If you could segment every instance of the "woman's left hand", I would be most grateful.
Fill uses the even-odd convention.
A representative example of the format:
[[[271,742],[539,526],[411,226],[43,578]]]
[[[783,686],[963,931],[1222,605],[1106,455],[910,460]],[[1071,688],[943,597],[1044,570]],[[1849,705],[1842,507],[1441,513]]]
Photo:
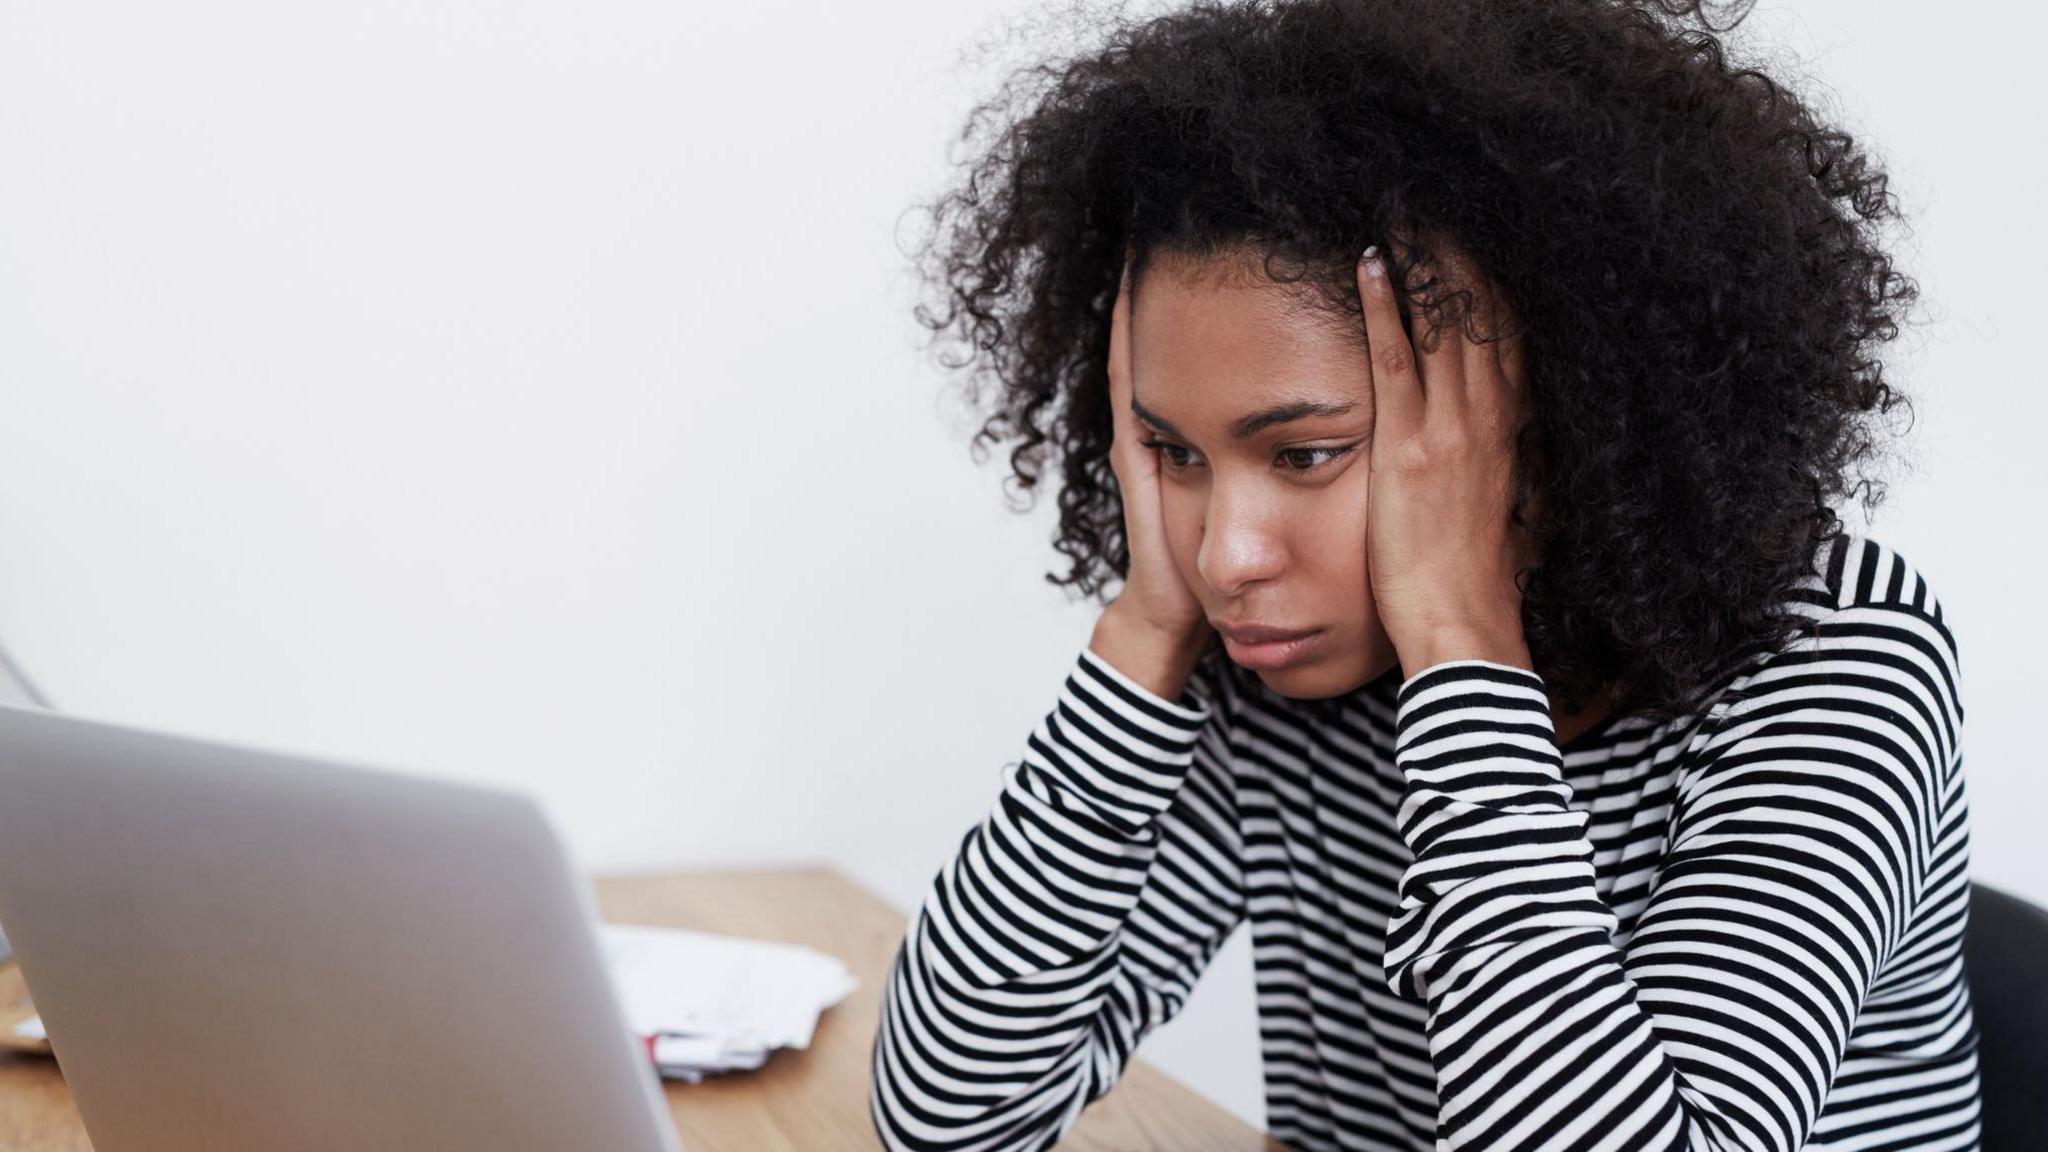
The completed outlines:
[[[1518,336],[1476,344],[1454,325],[1441,331],[1434,351],[1410,343],[1381,254],[1369,249],[1377,259],[1361,259],[1357,270],[1375,398],[1368,499],[1368,569],[1372,595],[1407,679],[1443,660],[1474,658],[1532,667],[1521,623],[1521,593],[1514,577],[1532,557],[1527,534],[1509,519],[1514,489],[1515,437],[1525,415],[1526,375]],[[1444,288],[1472,287],[1483,333],[1493,334],[1498,296],[1462,251],[1440,244],[1453,275],[1438,277]]]

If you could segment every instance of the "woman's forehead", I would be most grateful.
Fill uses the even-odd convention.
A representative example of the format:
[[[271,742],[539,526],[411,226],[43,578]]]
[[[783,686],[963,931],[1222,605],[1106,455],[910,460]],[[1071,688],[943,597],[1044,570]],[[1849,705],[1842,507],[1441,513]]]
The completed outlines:
[[[1182,419],[1227,424],[1289,404],[1357,409],[1371,399],[1370,367],[1361,336],[1346,332],[1329,312],[1304,303],[1300,290],[1243,277],[1181,276],[1157,267],[1134,298],[1131,323],[1134,397],[1148,411],[1176,423]]]

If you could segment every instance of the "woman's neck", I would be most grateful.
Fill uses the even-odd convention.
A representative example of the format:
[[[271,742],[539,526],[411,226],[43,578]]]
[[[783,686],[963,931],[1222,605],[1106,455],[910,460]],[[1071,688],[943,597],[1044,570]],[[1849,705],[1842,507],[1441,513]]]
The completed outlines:
[[[1610,690],[1600,694],[1576,712],[1562,712],[1559,696],[1551,696],[1551,710],[1556,741],[1561,747],[1598,726],[1611,716],[1615,709],[1615,693]]]

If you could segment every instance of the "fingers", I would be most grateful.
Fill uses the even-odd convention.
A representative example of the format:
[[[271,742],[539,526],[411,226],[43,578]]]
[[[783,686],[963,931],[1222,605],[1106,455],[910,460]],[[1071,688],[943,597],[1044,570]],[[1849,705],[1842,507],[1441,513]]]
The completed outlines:
[[[1410,341],[1400,321],[1391,280],[1369,278],[1367,265],[1360,264],[1360,287],[1372,346],[1375,390],[1379,395],[1383,380],[1392,378],[1406,385],[1387,398],[1393,405],[1381,418],[1407,421],[1406,427],[1419,427],[1417,422],[1440,418],[1488,428],[1517,428],[1523,411],[1525,374],[1521,339],[1504,294],[1459,244],[1434,236],[1428,268],[1436,297],[1461,290],[1470,291],[1474,325],[1485,341],[1471,339],[1461,325],[1450,325],[1437,332],[1435,348],[1424,348],[1421,337]],[[1398,239],[1391,241],[1396,256],[1404,257],[1412,250]],[[1377,330],[1373,321],[1376,312],[1382,315]]]
[[[1469,289],[1472,294],[1471,312],[1474,328],[1484,339],[1463,341],[1463,366],[1468,398],[1474,398],[1482,383],[1498,375],[1500,368],[1497,332],[1499,302],[1495,286],[1476,266],[1462,250],[1456,250],[1449,259],[1456,270],[1458,286]]]
[[[1495,288],[1496,313],[1501,319],[1501,338],[1496,345],[1498,361],[1503,377],[1518,407],[1525,411],[1528,403],[1528,376],[1521,318],[1513,310],[1504,293]]]
[[[1366,248],[1356,270],[1367,340],[1375,409],[1375,439],[1405,436],[1420,427],[1426,409],[1420,367],[1398,313],[1384,255],[1375,247]]]
[[[1426,415],[1438,413],[1448,418],[1463,406],[1466,383],[1464,377],[1466,340],[1456,328],[1410,337],[1419,361]],[[1411,297],[1411,317],[1421,315],[1420,304],[1457,288],[1463,281],[1459,249],[1438,238],[1435,251],[1425,268],[1432,282],[1424,298]],[[1408,246],[1397,237],[1390,241],[1396,260],[1406,260],[1411,252]]]
[[[1111,465],[1121,485],[1129,485],[1133,478],[1143,474],[1146,457],[1132,404],[1133,386],[1130,310],[1130,265],[1127,254],[1117,296],[1112,309],[1107,364],[1112,424]]]
[[[1118,439],[1122,439],[1131,411],[1129,312],[1129,264],[1125,262],[1117,295],[1112,309],[1107,364],[1113,420]]]
[[[1461,283],[1470,287],[1474,296],[1474,317],[1478,331],[1486,338],[1482,341],[1467,340],[1464,360],[1466,400],[1474,416],[1487,426],[1512,430],[1519,427],[1525,401],[1522,367],[1522,353],[1517,319],[1508,305],[1505,292],[1461,251],[1455,256]]]
[[[1109,346],[1107,356],[1113,410],[1120,419],[1130,408],[1129,293],[1129,266],[1127,262],[1123,268],[1119,288],[1112,310]]]

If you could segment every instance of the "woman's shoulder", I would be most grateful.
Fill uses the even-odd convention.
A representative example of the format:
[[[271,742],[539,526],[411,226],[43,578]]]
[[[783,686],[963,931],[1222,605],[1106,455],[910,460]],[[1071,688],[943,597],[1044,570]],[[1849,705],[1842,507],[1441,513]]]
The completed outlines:
[[[1846,530],[1822,541],[1816,548],[1813,570],[1796,591],[1829,612],[1861,608],[1894,608],[1909,611],[1946,626],[1945,611],[1926,573],[1897,546],[1868,532]]]
[[[1866,672],[1886,677],[1906,676],[1930,685],[1950,700],[1958,695],[1959,661],[1942,602],[1925,572],[1900,547],[1870,532],[1846,528],[1814,543],[1807,571],[1780,595],[1778,609],[1784,615],[1801,618],[1794,634],[1772,645],[1756,644],[1731,653],[1681,715],[1630,716],[1611,725],[1609,730],[1639,738],[1646,732],[1655,738],[1679,729],[1690,731],[1695,751],[1739,714],[1762,705],[1757,697],[1786,692],[1811,693],[1815,685]]]
[[[1902,548],[1870,532],[1846,528],[1814,543],[1807,569],[1779,598],[1778,611],[1804,620],[1792,640],[1768,649],[1756,647],[1733,654],[1730,664],[1735,675],[1748,673],[1783,656],[1791,642],[1823,641],[1827,635],[1873,635],[1896,629],[1935,636],[1953,655],[1954,639],[1949,630],[1946,609],[1927,573]]]
[[[1786,593],[1787,608],[1810,619],[1799,635],[1771,650],[1752,652],[1714,695],[1708,718],[1724,722],[1731,711],[1748,711],[1756,698],[1774,691],[1809,696],[1825,684],[1856,692],[1855,682],[1908,681],[1948,702],[1945,710],[1960,722],[1959,657],[1945,609],[1929,577],[1901,548],[1867,531],[1844,530],[1816,544],[1811,570]]]

